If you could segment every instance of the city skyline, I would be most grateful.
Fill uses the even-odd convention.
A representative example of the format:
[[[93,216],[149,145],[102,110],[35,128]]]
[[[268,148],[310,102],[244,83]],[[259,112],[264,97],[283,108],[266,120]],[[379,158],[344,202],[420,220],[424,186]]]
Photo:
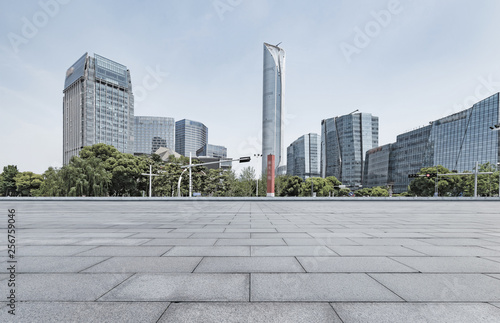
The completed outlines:
[[[262,42],[282,43],[287,52],[287,93],[285,119],[285,147],[304,133],[320,132],[320,120],[346,114],[357,108],[380,117],[379,145],[394,142],[398,134],[467,108],[498,91],[500,78],[499,45],[491,41],[500,25],[495,15],[500,5],[492,2],[442,1],[403,2],[393,1],[361,1],[355,4],[325,1],[315,3],[299,2],[284,5],[269,1],[222,2],[227,5],[224,11],[210,2],[202,4],[194,1],[159,3],[149,7],[131,2],[110,3],[46,0],[39,3],[2,3],[0,26],[3,33],[0,48],[3,59],[0,66],[0,93],[3,99],[0,125],[4,132],[0,145],[0,165],[15,164],[21,170],[42,173],[50,166],[60,167],[62,163],[62,75],[84,51],[98,53],[125,65],[131,70],[136,114],[199,120],[212,129],[210,141],[226,146],[230,157],[259,154],[262,116]],[[83,19],[88,12],[103,24],[77,29],[65,28]],[[260,160],[254,160],[248,164],[260,170]],[[133,17],[134,23],[122,23],[124,17]]]

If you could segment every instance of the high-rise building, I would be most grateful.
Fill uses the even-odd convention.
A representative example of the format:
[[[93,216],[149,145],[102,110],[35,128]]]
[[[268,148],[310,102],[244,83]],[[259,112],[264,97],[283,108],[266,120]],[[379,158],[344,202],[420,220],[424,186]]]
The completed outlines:
[[[287,175],[298,176],[305,180],[306,178],[313,177],[317,177],[321,176],[320,169],[320,136],[314,133],[310,133],[300,137],[287,147]]]
[[[364,160],[366,152],[371,149],[378,146],[378,118],[368,113],[356,113],[328,119],[322,120],[321,145],[321,177],[335,176],[338,179],[345,185],[352,188],[356,188],[361,186],[363,181],[364,167]]]
[[[366,156],[368,165],[378,162],[377,170],[388,169],[389,173],[386,184],[392,185],[395,193],[406,192],[412,179],[407,175],[418,173],[421,168],[441,165],[450,170],[454,170],[458,172],[473,171],[476,161],[480,164],[489,163],[495,166],[500,160],[500,131],[495,131],[489,128],[499,124],[500,116],[499,92],[489,97],[476,103],[470,108],[454,114],[433,121],[428,125],[399,135],[396,142],[368,152]],[[374,172],[375,168],[368,166],[367,181],[377,178]],[[375,184],[364,181],[370,186],[374,184],[383,185],[383,177],[379,177]]]
[[[68,164],[71,157],[77,155],[84,146],[88,146],[98,143],[111,144],[121,152],[128,153],[133,153],[134,145],[134,99],[132,91],[130,72],[127,67],[96,54],[92,57],[86,53],[67,70],[63,93],[63,165]]]
[[[196,151],[196,156],[211,157],[222,158],[226,158],[227,156],[227,148],[223,146],[214,145],[208,144],[206,144]]]
[[[285,165],[284,140],[283,132],[284,128],[284,103],[285,51],[280,47],[264,43],[263,83],[263,115],[262,138],[262,172],[265,173],[267,168],[267,156],[271,154],[275,156],[275,169]]]
[[[190,152],[193,157],[196,156],[196,152],[205,145],[207,144],[208,138],[208,129],[203,123],[190,120],[185,119],[175,122],[175,151],[179,153],[184,156],[189,157]]]
[[[175,122],[173,118],[165,117],[137,116],[135,118],[135,145],[134,154],[151,154],[156,152],[161,147],[168,148],[174,151],[175,147]]]
[[[381,146],[372,149],[366,152],[364,173],[363,180],[363,187],[369,188],[379,186],[386,186],[391,183],[390,172],[390,164],[391,156],[393,149],[393,144],[389,144]]]

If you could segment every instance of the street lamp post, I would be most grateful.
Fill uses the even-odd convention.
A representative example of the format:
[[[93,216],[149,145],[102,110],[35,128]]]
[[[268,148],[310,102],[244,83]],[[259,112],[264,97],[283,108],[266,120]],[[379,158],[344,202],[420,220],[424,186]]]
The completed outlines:
[[[148,176],[149,176],[149,196],[151,199],[152,195],[152,177],[155,176],[160,176],[156,174],[152,174],[152,166],[150,163],[150,170],[149,174],[147,173],[141,173],[141,175]]]

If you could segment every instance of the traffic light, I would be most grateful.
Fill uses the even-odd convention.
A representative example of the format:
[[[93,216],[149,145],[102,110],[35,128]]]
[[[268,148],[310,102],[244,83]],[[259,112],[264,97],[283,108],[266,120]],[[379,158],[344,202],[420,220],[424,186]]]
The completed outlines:
[[[419,174],[408,174],[408,178],[414,178],[419,177]]]
[[[437,173],[427,173],[426,176],[428,178],[432,178],[437,176]]]

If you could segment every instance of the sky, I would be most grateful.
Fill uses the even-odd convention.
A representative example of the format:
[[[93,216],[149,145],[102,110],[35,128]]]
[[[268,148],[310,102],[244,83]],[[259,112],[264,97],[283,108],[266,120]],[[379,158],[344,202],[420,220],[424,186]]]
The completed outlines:
[[[176,120],[187,119],[203,122],[208,128],[208,143],[227,147],[229,157],[236,158],[261,153],[262,115],[263,43],[278,44],[286,51],[285,80],[285,147],[304,134],[321,132],[321,120],[350,113],[356,109],[379,117],[379,145],[395,142],[397,135],[427,124],[431,121],[470,107],[474,103],[500,91],[500,43],[498,39],[500,2],[495,0],[344,0],[291,1],[277,0],[200,0],[126,1],[62,0],[15,1],[0,0],[0,167],[16,164],[20,171],[31,171],[41,174],[49,167],[62,167],[62,112],[63,87],[66,70],[85,53],[101,55],[126,66],[130,70],[135,101],[135,115],[172,117]],[[261,162],[254,158],[249,164],[234,164],[236,171],[250,165],[260,172]]]

